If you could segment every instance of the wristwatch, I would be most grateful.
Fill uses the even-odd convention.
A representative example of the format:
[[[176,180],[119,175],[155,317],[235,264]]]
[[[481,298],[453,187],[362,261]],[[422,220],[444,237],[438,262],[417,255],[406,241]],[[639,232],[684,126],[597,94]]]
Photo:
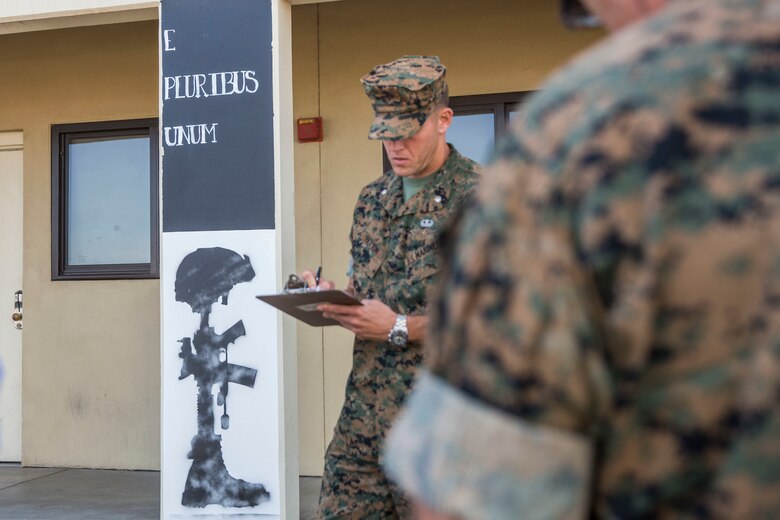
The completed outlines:
[[[407,317],[404,315],[398,314],[394,325],[388,334],[388,341],[392,344],[399,347],[407,346],[408,340]]]

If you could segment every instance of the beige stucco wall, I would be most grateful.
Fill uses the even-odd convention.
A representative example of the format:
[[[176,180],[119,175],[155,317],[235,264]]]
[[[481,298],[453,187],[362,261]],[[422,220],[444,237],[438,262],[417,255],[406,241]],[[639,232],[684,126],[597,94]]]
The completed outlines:
[[[339,286],[344,286],[349,246],[347,238],[354,203],[361,187],[381,174],[381,144],[365,139],[372,114],[358,79],[375,65],[405,54],[437,54],[447,67],[451,96],[532,90],[557,66],[601,36],[600,32],[567,32],[558,21],[557,2],[533,0],[394,0],[346,0],[339,2],[293,8],[295,84],[295,117],[320,115],[324,117],[325,141],[321,144],[296,145],[296,195],[299,266],[317,266],[321,261],[326,277],[335,278]],[[327,327],[320,342],[320,332],[303,329],[299,332],[300,403],[302,474],[320,474],[322,467],[322,457],[342,404],[345,381],[351,365],[352,338],[342,330]],[[320,417],[324,418],[325,440],[317,441],[315,437],[321,430]]]
[[[159,346],[159,281],[50,281],[50,171],[50,130],[51,124],[150,117],[157,117],[157,22],[134,23],[0,36],[0,130],[21,129],[24,133],[24,290],[25,317],[23,343],[23,464],[30,465],[157,469],[159,465],[159,397],[160,393]]]
[[[315,475],[320,471],[325,439],[323,396],[323,329],[300,324],[297,328],[298,350],[298,397],[299,445],[300,468],[302,474]],[[296,142],[294,151],[295,157],[295,195],[296,255],[297,271],[321,265],[322,255],[320,181],[320,155],[321,145],[317,143],[302,144]],[[294,119],[318,114],[319,110],[317,10],[312,8],[303,9],[293,8],[293,65]]]

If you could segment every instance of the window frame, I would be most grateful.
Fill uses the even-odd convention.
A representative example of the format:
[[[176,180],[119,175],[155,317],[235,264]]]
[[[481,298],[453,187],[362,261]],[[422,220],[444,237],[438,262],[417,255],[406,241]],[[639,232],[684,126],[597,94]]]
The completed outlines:
[[[51,277],[52,281],[63,280],[111,280],[134,279],[159,279],[159,134],[157,117],[140,119],[52,125],[51,130]],[[68,229],[67,222],[68,156],[67,152],[70,142],[75,139],[110,137],[137,137],[148,135],[150,142],[150,263],[95,264],[71,265],[67,262]]]
[[[457,96],[451,97],[449,106],[452,108],[455,116],[462,115],[494,113],[494,132],[495,142],[498,143],[500,139],[504,134],[509,125],[509,114],[515,107],[523,102],[525,98],[533,93],[533,91],[518,91],[504,93],[462,96]]]
[[[496,144],[507,130],[509,123],[509,113],[525,100],[529,96],[535,91],[516,91],[510,92],[487,94],[456,96],[450,96],[449,107],[454,111],[454,116],[484,114],[490,113],[494,114],[494,136]],[[391,166],[383,145],[382,147],[383,167],[385,172],[391,170]]]

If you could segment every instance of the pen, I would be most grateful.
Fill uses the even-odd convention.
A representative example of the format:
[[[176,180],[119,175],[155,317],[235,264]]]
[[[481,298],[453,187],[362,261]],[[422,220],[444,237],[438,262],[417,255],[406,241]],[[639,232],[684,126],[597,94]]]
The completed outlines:
[[[319,266],[316,272],[315,279],[315,288],[319,288],[319,283],[321,275],[322,267],[323,266]]]

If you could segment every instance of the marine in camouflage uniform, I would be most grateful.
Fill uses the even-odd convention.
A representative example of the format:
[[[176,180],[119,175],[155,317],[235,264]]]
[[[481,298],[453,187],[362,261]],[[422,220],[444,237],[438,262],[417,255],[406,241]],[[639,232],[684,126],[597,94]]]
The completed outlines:
[[[641,22],[634,23],[573,62],[534,95],[478,187],[474,199],[446,238],[443,287],[432,307],[427,366],[387,442],[386,469],[405,491],[432,509],[466,519],[629,518],[780,519],[780,0],[692,0],[675,2]]]
[[[469,193],[477,181],[477,165],[449,146],[445,163],[430,173],[430,181],[406,201],[402,177],[391,170],[365,187],[358,198],[350,237],[352,262],[351,283],[358,299],[382,301],[399,315],[418,316],[427,313],[427,292],[439,272],[438,231]],[[350,518],[359,519],[408,518],[410,514],[407,501],[397,489],[389,483],[381,468],[381,449],[387,431],[412,385],[422,358],[422,347],[418,341],[399,346],[386,341],[357,338],[354,343],[353,366],[347,383],[345,402],[327,452],[318,513],[318,518]],[[404,140],[416,134],[436,108],[445,89],[445,70],[436,57],[404,57],[389,64],[379,66],[362,80],[367,93],[372,100],[376,116],[369,138],[385,140]]]

